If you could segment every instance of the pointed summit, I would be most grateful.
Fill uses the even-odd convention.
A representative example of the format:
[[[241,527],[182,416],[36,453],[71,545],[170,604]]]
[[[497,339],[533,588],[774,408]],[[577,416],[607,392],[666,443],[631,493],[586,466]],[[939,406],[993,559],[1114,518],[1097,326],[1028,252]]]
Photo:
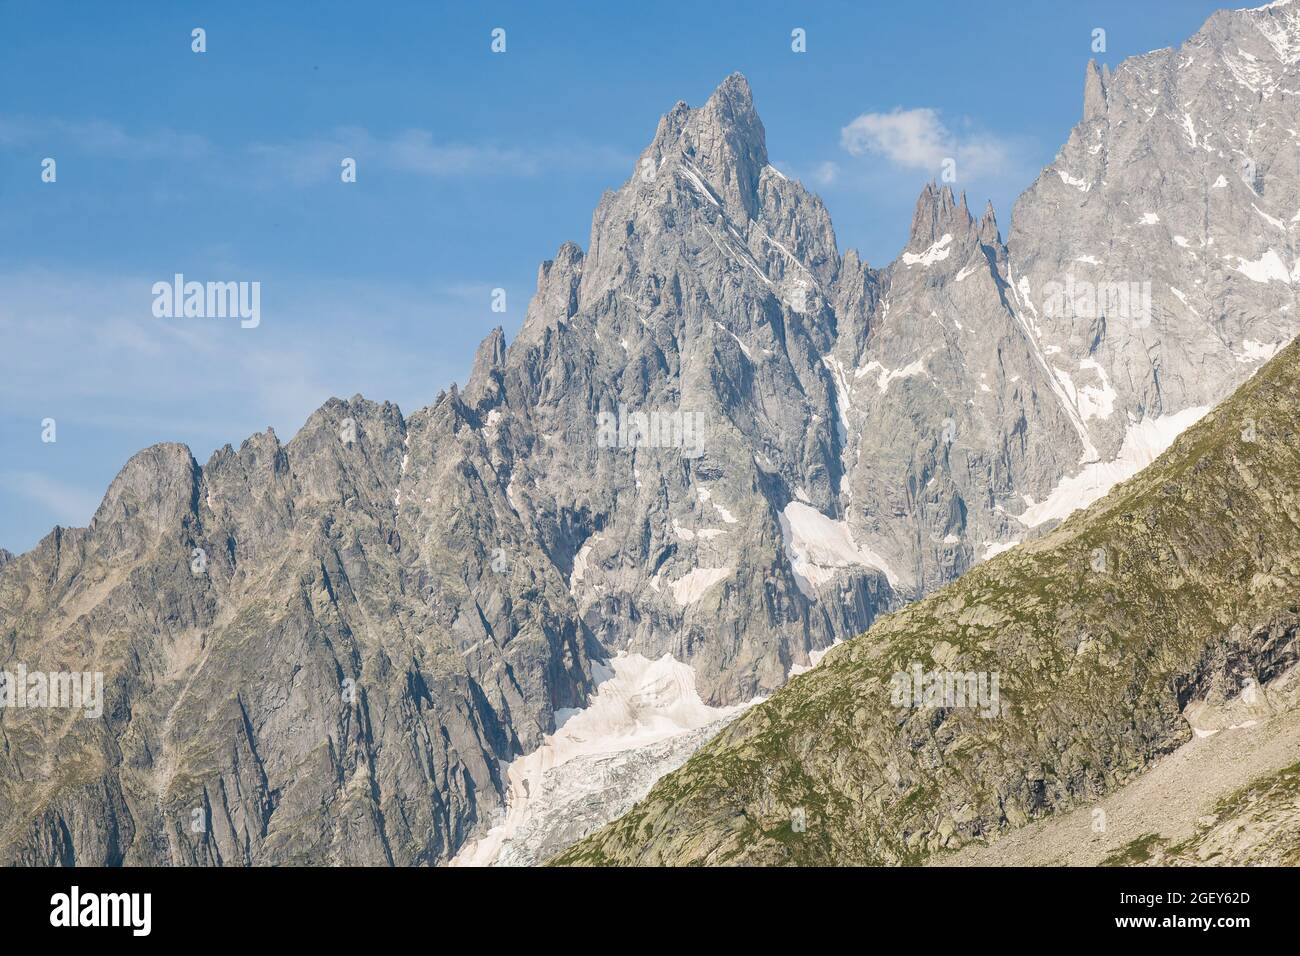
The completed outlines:
[[[748,81],[741,73],[732,73],[719,85],[702,106],[692,109],[682,102],[677,103],[661,120],[654,140],[643,155],[643,159],[650,158],[655,169],[676,161],[685,161],[722,202],[730,215],[741,219],[754,217],[758,210],[756,188],[763,169],[768,163],[764,127],[755,110]]]
[[[754,108],[749,84],[741,73],[733,73],[725,79],[700,109],[693,112],[684,132],[683,147],[685,153],[734,214],[738,205],[749,219],[757,215],[758,208],[756,189],[763,168],[768,162],[764,127]]]
[[[746,78],[740,72],[733,72],[718,86],[700,110],[701,115],[709,117],[715,126],[726,128],[730,131],[747,134],[744,138],[750,141],[752,147],[765,153],[765,131],[754,108],[751,89]]]
[[[986,244],[1001,245],[1001,239],[994,208],[990,200],[988,200],[983,214],[979,222],[979,235],[982,243]]]

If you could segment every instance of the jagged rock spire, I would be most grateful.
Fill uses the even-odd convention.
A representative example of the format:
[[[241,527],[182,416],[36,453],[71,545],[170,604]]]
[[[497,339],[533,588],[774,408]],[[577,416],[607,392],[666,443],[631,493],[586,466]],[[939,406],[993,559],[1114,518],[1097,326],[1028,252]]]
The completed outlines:
[[[989,199],[979,223],[979,234],[981,242],[995,245],[1002,244],[994,207]]]
[[[480,344],[465,391],[465,397],[468,404],[477,407],[485,403],[492,403],[500,393],[506,357],[506,342],[504,332],[501,326],[496,326]]]
[[[940,187],[931,181],[926,183],[918,198],[913,217],[909,237],[908,248],[924,247],[938,240],[946,233],[952,233],[955,229],[966,230],[972,221],[965,204],[964,194],[960,207],[956,202],[951,188],[947,186]]]
[[[1095,60],[1090,59],[1085,70],[1084,108],[1083,117],[1085,121],[1104,117],[1107,104],[1107,79],[1099,69]]]

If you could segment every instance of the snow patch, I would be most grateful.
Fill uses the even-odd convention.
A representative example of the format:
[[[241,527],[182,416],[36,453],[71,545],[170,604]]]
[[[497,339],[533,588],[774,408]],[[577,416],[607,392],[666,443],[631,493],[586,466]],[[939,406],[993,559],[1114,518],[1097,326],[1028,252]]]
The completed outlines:
[[[1276,281],[1288,283],[1292,280],[1285,264],[1277,252],[1270,248],[1258,260],[1249,261],[1237,256],[1237,264],[1234,269],[1253,281],[1261,283]]]
[[[855,370],[855,378],[859,378],[874,371],[879,373],[876,380],[878,390],[882,393],[887,391],[892,381],[905,378],[926,374],[925,362],[928,354],[898,369],[887,369],[876,359]]]
[[[688,161],[683,160],[679,169],[695,189],[699,193],[713,205],[720,208],[720,204],[703,180]]]
[[[1009,284],[1019,308],[1012,308],[1012,314],[1024,333],[1027,342],[1048,379],[1048,383],[1070,420],[1079,438],[1082,448],[1081,460],[1086,463],[1096,461],[1098,454],[1072,395],[1065,387],[1055,369],[1044,353],[1040,341],[1041,332],[1035,322],[1030,322],[1022,310],[1027,309],[1033,312],[1036,320],[1037,312],[1032,303],[1031,284],[1026,276],[1021,276],[1018,281]],[[1016,382],[1020,376],[1013,376],[1009,381]],[[1011,276],[1010,265],[1007,274]]]
[[[1252,209],[1269,223],[1284,233],[1287,233],[1287,226],[1280,220],[1270,215],[1259,209],[1256,205],[1252,203]]]
[[[952,240],[952,234],[945,233],[942,237],[920,254],[904,253],[902,257],[905,264],[910,266],[918,264],[927,267],[934,263],[948,258],[951,251],[948,247]]]
[[[832,519],[806,504],[792,500],[784,509],[779,518],[786,553],[799,588],[809,599],[816,599],[816,587],[832,580],[840,569],[854,567],[869,567],[882,571],[891,585],[896,586],[897,576],[882,557],[869,549],[856,545],[846,522]]]
[[[839,439],[842,446],[847,445],[848,433],[848,414],[852,407],[850,385],[842,365],[836,356],[825,356],[822,361],[831,373],[834,388],[836,395],[836,426]]]
[[[689,572],[679,580],[670,585],[677,603],[684,607],[702,598],[709,588],[730,576],[734,569],[727,567],[721,568],[697,568]]]
[[[1200,313],[1193,307],[1189,304],[1185,295],[1181,290],[1171,286],[1170,290],[1180,301],[1184,306],[1186,308],[1194,314],[1200,317]]]
[[[400,511],[401,495],[400,484],[407,470],[409,462],[410,433],[408,430],[403,439],[404,454],[400,466],[398,482],[398,488],[394,497],[394,507]]]
[[[982,555],[982,560],[988,560],[997,555],[1015,547],[1020,543],[1017,539],[1007,542],[988,542],[985,550]]]
[[[817,667],[832,648],[844,642],[842,638],[837,637],[829,647],[818,650],[809,651],[809,664],[805,665],[797,664],[792,664],[787,675],[787,680],[809,671]]]
[[[574,558],[569,584],[570,593],[576,595],[577,586],[584,578],[589,567],[587,558],[593,546],[599,539],[599,535],[595,535],[581,546]]]
[[[713,321],[713,326],[729,335],[736,343],[746,357],[752,362],[753,358],[751,351],[741,339],[732,331],[716,321]]]
[[[1017,519],[1023,526],[1033,527],[1053,519],[1063,519],[1077,509],[1085,507],[1100,499],[1115,486],[1149,465],[1170,446],[1180,433],[1204,416],[1209,410],[1209,406],[1196,406],[1175,413],[1130,424],[1117,458],[1108,462],[1094,462],[1086,465],[1079,474],[1063,478],[1044,501],[1036,502],[1024,495],[1029,506]]]
[[[1247,339],[1242,342],[1242,351],[1234,353],[1238,362],[1246,363],[1267,361],[1275,355],[1285,346],[1285,342],[1269,344]]]
[[[1091,189],[1091,183],[1073,176],[1063,170],[1058,169],[1057,172],[1061,180],[1066,184],[1074,187],[1081,191],[1085,192]]]
[[[712,500],[712,494],[707,488],[698,488],[697,492],[701,502],[712,505],[724,522],[731,524],[737,523],[735,517],[726,509]]]
[[[1071,374],[1056,366],[1051,367],[1061,382],[1064,389],[1072,400],[1081,420],[1085,422],[1095,418],[1107,418],[1114,412],[1114,402],[1117,396],[1111,385],[1103,367],[1093,359],[1084,359],[1079,362],[1079,371],[1092,371],[1100,379],[1100,384],[1091,384],[1077,387]]]

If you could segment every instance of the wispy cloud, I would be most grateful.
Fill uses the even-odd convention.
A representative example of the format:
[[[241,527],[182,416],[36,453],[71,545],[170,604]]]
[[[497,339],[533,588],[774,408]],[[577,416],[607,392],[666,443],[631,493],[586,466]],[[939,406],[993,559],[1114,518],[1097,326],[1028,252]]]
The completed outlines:
[[[129,160],[181,159],[190,160],[209,154],[213,147],[203,135],[179,132],[165,128],[149,130],[129,130],[118,123],[101,120],[67,121],[56,119],[34,119],[22,117],[0,117],[0,146],[9,147],[58,142],[68,144],[75,150],[89,154]]]
[[[531,178],[556,173],[631,169],[636,156],[610,146],[579,142],[522,145],[441,141],[426,129],[410,128],[389,136],[377,135],[361,127],[340,127],[316,137],[218,147],[203,135],[166,129],[135,130],[104,120],[71,121],[0,115],[0,148],[43,146],[51,151],[69,149],[86,154],[124,160],[210,160],[223,163],[233,153],[261,161],[279,186],[286,180],[300,186],[338,180],[343,157],[357,159],[361,177],[370,169],[432,177],[506,177]]]
[[[955,165],[957,174],[963,178],[975,178],[1005,169],[1012,149],[1011,144],[987,133],[974,132],[960,135],[953,132],[944,124],[937,110],[925,107],[905,110],[899,107],[888,113],[864,113],[841,129],[841,145],[849,154],[857,156],[872,155],[882,157],[898,167],[924,171],[937,176],[950,159]]]
[[[358,177],[365,176],[366,167],[430,177],[499,176],[528,178],[559,171],[581,171],[631,167],[636,157],[611,147],[580,143],[518,146],[489,143],[462,143],[438,141],[427,129],[408,129],[384,138],[361,128],[339,128],[322,137],[276,143],[255,143],[248,148],[252,155],[269,163],[274,171],[300,186],[339,178],[341,159],[349,156],[358,162]]]
[[[0,488],[17,495],[46,509],[64,526],[81,527],[88,524],[101,500],[101,493],[74,486],[53,477],[32,471],[1,471],[0,476]]]
[[[492,325],[510,318],[488,311],[493,283],[462,280],[401,283],[296,275],[262,276],[262,323],[255,331],[221,319],[160,319],[152,316],[151,282],[171,276],[114,276],[69,270],[27,269],[0,273],[0,340],[22,342],[23,349],[0,350],[0,407],[14,417],[38,422],[47,415],[60,420],[60,448],[69,443],[63,420],[145,432],[149,441],[214,437],[235,442],[270,423],[286,438],[327,398],[362,393],[399,402],[408,412],[433,400],[439,390],[465,374],[478,341]],[[455,330],[439,336],[424,335],[430,327]],[[202,458],[202,442],[193,450]]]
[[[832,185],[838,179],[839,173],[839,168],[838,164],[832,161],[826,161],[817,165],[812,171],[811,176],[814,183],[823,187]]]

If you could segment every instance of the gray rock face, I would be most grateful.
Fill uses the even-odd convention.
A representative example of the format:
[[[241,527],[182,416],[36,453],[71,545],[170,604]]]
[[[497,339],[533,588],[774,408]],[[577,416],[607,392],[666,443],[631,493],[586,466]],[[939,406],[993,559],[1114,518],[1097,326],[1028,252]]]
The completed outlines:
[[[1131,59],[1110,74],[1088,65],[1083,117],[1059,155],[1016,204],[1014,233],[1002,244],[990,208],[978,221],[946,190],[927,188],[919,200],[907,250],[877,277],[880,293],[858,324],[868,335],[839,335],[826,359],[841,386],[838,407],[847,410],[846,481],[839,497],[855,535],[888,560],[910,591],[928,591],[1000,547],[1036,533],[1150,460],[1180,430],[1238,385],[1300,329],[1300,144],[1295,97],[1300,94],[1300,4],[1286,3],[1256,10],[1219,12],[1184,46]],[[851,309],[837,302],[840,329]]]
[[[1089,68],[1083,118],[1058,158],[1016,205],[1014,234],[1004,244],[991,208],[977,218],[947,188],[922,191],[904,255],[882,270],[840,253],[822,201],[771,167],[747,82],[733,74],[701,108],[672,107],[623,186],[600,200],[586,252],[570,242],[543,266],[521,332],[508,347],[499,329],[481,344],[469,382],[405,419],[393,405],[331,400],[285,445],[267,432],[198,466],[183,446],[157,445],[129,461],[87,530],[57,529],[33,551],[0,565],[0,666],[104,672],[107,709],[98,722],[51,710],[0,710],[0,860],[33,863],[437,863],[449,859],[500,807],[501,762],[533,749],[554,729],[556,709],[583,706],[593,686],[590,662],[623,650],[690,663],[705,702],[730,705],[772,692],[815,650],[863,631],[877,615],[944,583],[1116,477],[1119,465],[1191,418],[1163,420],[1222,398],[1296,329],[1300,195],[1294,98],[1300,91],[1300,3],[1217,15],[1185,46],[1129,60],[1111,77]],[[1139,294],[1122,300],[1111,284],[1137,282]]]
[[[736,703],[781,685],[791,664],[806,662],[808,651],[855,632],[891,599],[881,571],[860,566],[843,574],[847,606],[806,600],[786,558],[779,514],[799,485],[815,489],[828,508],[841,471],[841,440],[832,428],[833,386],[822,357],[834,341],[836,316],[825,297],[840,269],[828,217],[820,201],[767,165],[762,129],[744,80],[736,74],[698,111],[680,104],[667,114],[628,183],[604,197],[594,216],[588,254],[568,245],[542,271],[536,296],[519,337],[504,356],[502,393],[479,412],[536,437],[531,454],[510,476],[515,502],[531,517],[546,507],[572,530],[556,558],[571,579],[575,608],[604,648],[636,651],[654,659],[667,652],[696,666],[702,695],[711,703]],[[694,441],[603,442],[597,422],[638,414],[685,417],[698,428]]]
[[[0,583],[5,665],[49,672],[95,670],[105,673],[105,713],[100,721],[53,709],[5,710],[0,855],[20,863],[432,863],[449,855],[474,825],[483,795],[498,792],[498,760],[539,744],[557,706],[582,706],[588,672],[585,640],[576,622],[553,606],[568,594],[557,572],[533,579],[523,560],[498,574],[483,557],[476,527],[503,536],[481,473],[491,467],[464,436],[466,408],[453,395],[406,422],[392,405],[331,401],[285,446],[270,432],[219,452],[201,469],[182,445],[158,445],[134,457],[113,484],[88,529],[56,532],[6,567]],[[436,479],[438,490],[421,523],[396,522],[394,499],[404,480],[413,493]],[[406,441],[427,467],[401,475]]]

